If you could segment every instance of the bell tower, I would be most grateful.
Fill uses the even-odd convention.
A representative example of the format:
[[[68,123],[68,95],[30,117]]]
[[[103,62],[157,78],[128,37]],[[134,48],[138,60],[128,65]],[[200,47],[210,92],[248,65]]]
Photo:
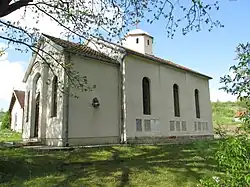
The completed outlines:
[[[132,30],[128,32],[124,39],[123,46],[132,50],[145,54],[153,55],[153,37],[148,33],[140,29],[136,28],[135,30]]]

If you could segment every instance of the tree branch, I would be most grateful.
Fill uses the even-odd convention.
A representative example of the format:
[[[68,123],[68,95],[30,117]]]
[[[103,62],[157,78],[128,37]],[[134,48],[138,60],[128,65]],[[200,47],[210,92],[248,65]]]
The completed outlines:
[[[33,0],[20,0],[11,4],[9,3],[12,1],[8,0],[8,1],[1,0],[0,3],[0,18],[5,16],[23,7],[28,5],[31,2],[33,2]]]

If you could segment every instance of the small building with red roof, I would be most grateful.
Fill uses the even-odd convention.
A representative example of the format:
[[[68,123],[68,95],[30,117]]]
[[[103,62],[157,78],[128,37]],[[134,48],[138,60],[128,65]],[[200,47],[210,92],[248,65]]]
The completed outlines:
[[[23,112],[24,106],[25,92],[20,90],[13,90],[11,99],[9,108],[8,112],[9,111],[11,115],[11,126],[10,128],[14,131],[18,132],[22,132],[23,122]]]

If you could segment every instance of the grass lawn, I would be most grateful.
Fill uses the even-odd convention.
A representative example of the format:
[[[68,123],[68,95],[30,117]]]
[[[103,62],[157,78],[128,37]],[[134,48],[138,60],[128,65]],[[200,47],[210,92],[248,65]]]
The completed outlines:
[[[211,155],[217,145],[217,141],[204,141],[183,145],[176,145],[128,146],[117,146],[94,148],[85,148],[68,151],[39,152],[32,150],[21,148],[4,148],[0,149],[0,186],[9,186],[52,187],[73,186],[77,187],[84,186],[105,186],[109,187],[116,186],[141,186],[145,187],[149,186],[176,187],[194,187],[198,183],[199,179],[206,175],[214,175],[216,169]],[[114,155],[119,155],[119,159],[114,159]]]
[[[21,133],[14,132],[7,129],[3,129],[5,130],[0,130],[0,142],[20,142],[21,140]]]

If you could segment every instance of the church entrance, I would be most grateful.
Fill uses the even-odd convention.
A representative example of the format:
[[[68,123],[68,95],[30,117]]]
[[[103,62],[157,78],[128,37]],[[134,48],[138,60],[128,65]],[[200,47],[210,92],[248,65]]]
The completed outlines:
[[[39,94],[37,94],[35,102],[36,102],[35,111],[35,117],[34,132],[34,137],[38,137],[38,133],[39,121],[39,111],[40,97],[40,92],[37,93]]]

